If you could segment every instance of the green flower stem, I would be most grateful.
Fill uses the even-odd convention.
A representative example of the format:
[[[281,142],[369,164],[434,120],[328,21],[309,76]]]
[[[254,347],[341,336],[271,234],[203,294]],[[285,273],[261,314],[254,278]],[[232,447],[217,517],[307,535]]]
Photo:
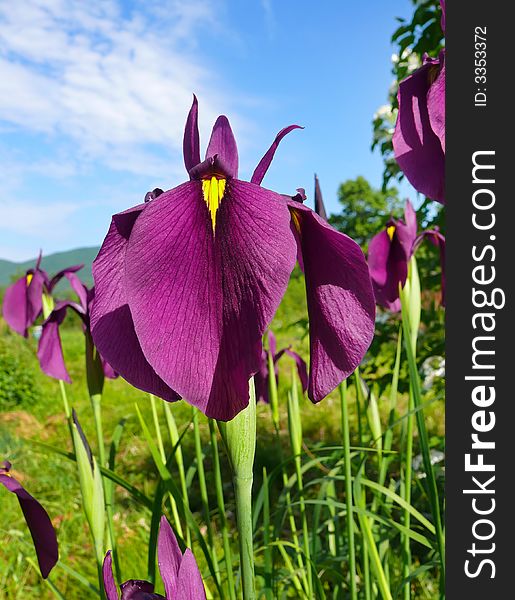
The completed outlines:
[[[406,343],[415,358],[416,354],[417,338],[420,317],[420,285],[414,256],[409,266],[408,278],[403,289],[400,289],[400,294],[402,309],[402,320],[410,323],[410,333],[406,338]],[[405,437],[404,466],[403,498],[407,504],[411,504],[413,446],[414,418],[414,406],[412,382],[410,382],[409,399],[408,404]],[[408,579],[411,568],[411,543],[409,535],[404,535],[402,540],[403,554],[403,578]],[[404,600],[411,600],[411,586],[409,579],[404,586],[403,593]],[[403,524],[409,531],[411,518],[409,511],[405,510],[403,516]]]
[[[227,423],[219,422],[220,431],[225,444],[233,474],[233,482],[236,500],[236,512],[239,535],[240,566],[243,596],[243,600],[256,600],[254,567],[252,512],[252,496],[253,474],[256,440],[256,400],[254,382],[252,378],[249,383],[249,405],[233,419]]]
[[[406,431],[404,461],[405,467],[403,471],[404,477],[403,490],[404,488],[403,499],[411,506],[412,467],[413,453],[413,432],[414,428],[413,403],[413,395],[410,385]],[[408,578],[411,568],[411,548],[409,535],[404,535],[402,544],[403,550],[403,578]],[[411,596],[411,585],[409,579],[404,586],[403,594],[404,600],[409,600]],[[403,524],[408,531],[410,528],[410,512],[405,510],[403,516]]]
[[[209,423],[213,468],[215,476],[215,484],[222,536],[226,568],[226,572],[228,589],[231,600],[236,600],[236,597],[233,572],[232,554],[229,536],[224,497],[217,438],[215,425],[213,420],[209,419]]]
[[[71,417],[71,412],[69,406],[65,385],[63,381],[59,379],[59,384],[61,396],[63,401],[64,410],[67,420],[69,421]]]
[[[350,434],[349,419],[347,401],[347,382],[343,381],[340,385],[341,417],[342,419],[342,439],[344,452],[345,486],[347,543],[348,545],[348,558],[349,580],[350,600],[357,600],[356,561],[354,530],[353,505],[352,474],[350,452]]]
[[[95,394],[90,397],[94,418],[98,448],[99,461],[102,468],[107,466],[104,440],[103,433],[103,428],[101,412],[101,406],[102,396],[99,394]]]
[[[237,525],[239,536],[239,542],[240,560],[243,589],[243,596],[244,600],[256,600],[254,584],[254,564],[253,541],[252,514],[252,495],[253,477],[242,477],[236,476],[233,478],[236,500],[236,507]]]

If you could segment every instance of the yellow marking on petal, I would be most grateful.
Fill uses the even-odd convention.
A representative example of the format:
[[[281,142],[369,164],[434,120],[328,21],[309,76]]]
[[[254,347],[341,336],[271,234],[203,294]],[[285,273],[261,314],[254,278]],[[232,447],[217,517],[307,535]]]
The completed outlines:
[[[292,219],[292,221],[296,229],[299,234],[301,233],[301,227],[300,218],[299,214],[294,210],[291,210],[290,212]]]
[[[209,179],[202,180],[203,195],[211,217],[213,232],[215,231],[216,223],[216,214],[223,198],[225,191],[226,183],[226,179],[218,179],[214,176]]]
[[[393,240],[393,236],[395,231],[395,227],[394,225],[390,225],[392,226],[387,227],[386,231],[388,236],[391,242]]]
[[[26,277],[26,285],[29,286],[33,278],[33,274],[31,273],[29,273]]]

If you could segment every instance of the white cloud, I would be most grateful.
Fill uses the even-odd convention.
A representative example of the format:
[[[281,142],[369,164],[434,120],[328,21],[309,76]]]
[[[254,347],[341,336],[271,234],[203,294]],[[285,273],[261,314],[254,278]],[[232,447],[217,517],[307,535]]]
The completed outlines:
[[[68,218],[78,210],[79,206],[75,204],[62,202],[49,204],[21,201],[14,203],[0,201],[0,211],[2,215],[2,230],[7,232],[25,236],[34,236],[41,240],[53,241],[62,237],[67,237],[70,233],[67,224]]]
[[[19,2],[0,0],[0,120],[30,133],[40,133],[53,140],[63,136],[75,144],[75,154],[82,160],[98,160],[108,167],[153,175],[161,166],[163,149],[179,154],[185,118],[193,90],[202,97],[201,120],[212,123],[222,99],[209,66],[203,64],[195,51],[198,37],[208,28],[210,32],[222,31],[214,4],[203,1],[171,0],[166,3],[137,1],[132,12],[125,12],[117,1],[87,2],[80,0],[26,0]]]
[[[261,0],[261,5],[265,15],[265,21],[267,29],[268,35],[271,39],[275,36],[276,28],[276,21],[272,0]]]

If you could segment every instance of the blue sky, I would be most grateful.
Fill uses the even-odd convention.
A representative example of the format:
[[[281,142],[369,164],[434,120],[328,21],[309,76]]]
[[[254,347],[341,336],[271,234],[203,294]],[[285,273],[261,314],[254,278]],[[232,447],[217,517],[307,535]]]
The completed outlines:
[[[280,128],[295,122],[306,127],[290,134],[283,142],[262,185],[286,194],[304,186],[311,202],[314,172],[318,172],[328,211],[337,211],[336,191],[340,182],[361,174],[377,186],[381,183],[382,163],[379,155],[370,151],[372,116],[385,101],[391,81],[391,36],[398,16],[407,18],[413,9],[410,0],[351,2],[347,0],[151,0],[86,2],[79,0],[0,0],[0,257],[18,261],[31,258],[42,248],[45,253],[100,244],[107,230],[111,214],[139,203],[150,188],[168,189],[186,180],[181,151],[183,127],[193,92],[198,95],[202,148],[206,147],[212,123],[222,113],[229,117],[239,146],[241,179],[247,179]]]

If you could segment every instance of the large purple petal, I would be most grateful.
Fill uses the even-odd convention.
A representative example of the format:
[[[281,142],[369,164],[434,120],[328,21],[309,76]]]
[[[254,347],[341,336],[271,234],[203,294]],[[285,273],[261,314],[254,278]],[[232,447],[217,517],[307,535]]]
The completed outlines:
[[[274,141],[260,161],[255,169],[250,181],[255,184],[260,185],[273,159],[280,142],[285,136],[293,130],[298,128],[303,129],[303,127],[296,125],[291,125],[282,129],[277,135]]]
[[[158,538],[158,561],[159,569],[164,585],[167,598],[177,598],[178,576],[179,569],[182,559],[182,554],[173,531],[166,518],[162,516],[160,522],[160,526]]]
[[[439,58],[440,63],[442,66],[435,80],[429,88],[427,99],[427,104],[430,123],[432,129],[439,139],[444,153],[445,153],[445,52],[441,51]]]
[[[106,596],[107,600],[119,600],[119,595],[114,578],[112,566],[112,560],[111,551],[108,551],[104,559],[102,569],[104,589]]]
[[[58,560],[58,546],[55,532],[48,514],[39,502],[25,490],[21,484],[14,478],[8,474],[8,469],[0,469],[0,483],[17,496],[27,524],[29,528],[34,544],[41,573],[43,578],[47,578],[50,572]]]
[[[315,212],[321,217],[325,220],[327,220],[327,215],[324,204],[320,186],[318,177],[315,174],[315,189],[314,200]]]
[[[146,358],[161,378],[187,400],[213,419],[230,420],[248,404],[248,379],[260,369],[262,346],[261,339],[285,292],[295,259],[295,242],[290,230],[290,218],[286,203],[281,196],[253,184],[229,179],[217,215],[215,232],[203,196],[201,182],[189,182],[164,194],[150,204],[136,221],[128,245],[126,259],[126,285],[129,303],[137,334]]]
[[[47,375],[56,379],[72,383],[65,365],[61,341],[59,333],[59,328],[65,317],[67,310],[67,305],[53,311],[43,325],[41,336],[38,343],[38,350],[37,354],[41,369]]]
[[[435,69],[440,69],[438,60],[432,59],[427,59],[424,65],[399,84],[398,96],[399,111],[392,141],[396,160],[407,178],[417,191],[441,203],[445,203],[445,155],[439,138],[432,128],[428,108],[428,93],[431,80]]]
[[[219,155],[227,170],[227,174],[231,177],[236,178],[238,174],[238,153],[235,139],[227,117],[223,115],[218,117],[214,125],[206,154],[206,159]]]
[[[125,269],[125,257],[127,242],[135,221],[141,213],[144,207],[149,207],[158,200],[154,200],[150,203],[138,206],[114,216],[110,228],[99,253],[93,264],[93,274],[95,281],[95,298],[92,304],[90,322],[92,337],[96,347],[103,358],[118,373],[134,386],[169,401],[179,400],[179,396],[159,378],[144,356],[135,332],[131,314],[127,302],[123,281]]]
[[[7,288],[5,292],[2,309],[4,319],[11,328],[19,334],[26,337],[27,335],[27,278],[24,276]]]
[[[337,231],[307,207],[291,202],[290,207],[298,230],[304,266],[310,327],[310,369],[308,395],[312,401],[319,402],[328,394],[359,365],[373,338],[375,318],[375,301],[367,265],[360,247],[351,238]]]
[[[188,172],[195,166],[200,163],[200,142],[198,124],[198,102],[196,97],[194,94],[192,105],[187,118],[183,141],[183,152],[185,165]]]
[[[172,597],[178,600],[206,600],[205,590],[201,575],[193,554],[189,548],[187,548],[181,563],[178,575],[178,580],[177,595]]]

